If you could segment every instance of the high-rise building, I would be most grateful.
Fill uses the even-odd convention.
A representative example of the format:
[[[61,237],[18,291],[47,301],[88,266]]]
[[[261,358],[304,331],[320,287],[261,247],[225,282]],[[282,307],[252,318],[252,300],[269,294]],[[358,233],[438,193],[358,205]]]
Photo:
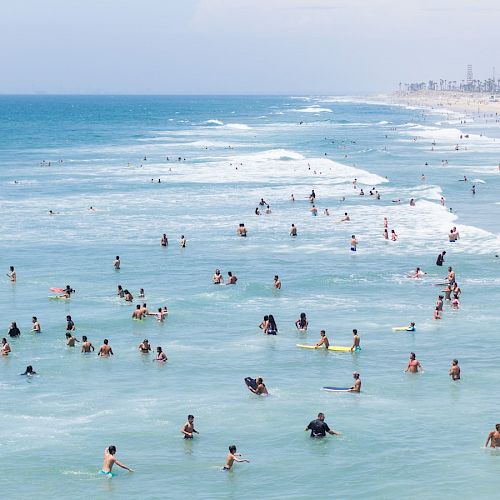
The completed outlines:
[[[468,64],[467,67],[467,71],[466,80],[467,84],[471,84],[473,81],[473,77],[472,64]]]

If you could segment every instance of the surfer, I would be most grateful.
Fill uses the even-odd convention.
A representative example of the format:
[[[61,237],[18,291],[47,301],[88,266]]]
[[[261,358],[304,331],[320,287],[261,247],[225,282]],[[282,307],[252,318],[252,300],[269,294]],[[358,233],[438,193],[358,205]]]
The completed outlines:
[[[75,343],[78,342],[79,342],[71,333],[67,332],[65,335],[66,337],[66,345],[70,347],[75,347]]]
[[[330,429],[327,423],[324,421],[325,417],[324,413],[319,412],[316,420],[311,421],[305,429],[305,431],[311,430],[310,437],[317,438],[325,437],[327,433],[331,435],[340,435],[340,433]]]
[[[108,345],[108,339],[104,339],[103,344],[100,348],[98,354],[98,356],[104,357],[108,357],[114,354],[112,350],[111,346]]]
[[[181,433],[184,435],[184,439],[192,439],[194,433],[199,434],[199,433],[194,427],[194,416],[192,415],[188,415],[187,420],[187,421],[181,429]]]
[[[143,354],[149,354],[150,350],[151,352],[151,347],[149,343],[148,339],[144,339],[142,343],[138,346],[139,351]]]
[[[410,358],[406,369],[405,372],[414,373],[423,372],[423,368],[418,360],[416,360],[416,356],[415,353],[411,352],[410,354]]]
[[[264,383],[262,377],[257,377],[255,383],[256,387],[255,388],[249,385],[247,386],[250,391],[257,395],[267,395],[269,394],[265,384]]]
[[[489,442],[491,448],[500,448],[500,425],[498,422],[495,427],[495,430],[490,432],[488,436],[487,440],[484,447],[488,447]]]
[[[307,331],[308,323],[306,316],[306,315],[303,311],[301,314],[300,312],[300,317],[295,323],[296,328],[301,331]]]
[[[113,477],[112,470],[114,464],[130,472],[134,471],[116,459],[115,455],[116,453],[116,448],[113,444],[104,450],[104,456],[102,468],[98,473],[105,475],[109,477]]]
[[[415,322],[411,322],[409,326],[406,329],[406,331],[414,331],[416,330],[415,326]]]
[[[231,470],[232,467],[234,462],[243,463],[250,463],[249,460],[241,458],[240,454],[236,453],[237,449],[235,445],[231,445],[230,447],[229,445],[229,452],[226,458],[226,464],[224,465],[222,470],[227,471]]]
[[[350,351],[359,351],[361,350],[360,343],[360,337],[359,337],[357,329],[353,329],[352,331],[353,337],[353,344],[350,349]]]
[[[89,352],[96,350],[90,341],[89,342],[86,335],[82,336],[82,341],[81,352],[86,353],[91,353]]]
[[[113,263],[113,265],[115,270],[120,270],[121,263],[120,258],[117,254]]]
[[[162,347],[158,346],[157,348],[157,352],[155,360],[161,362],[166,362],[168,358],[167,357],[165,353],[162,349]]]
[[[247,230],[245,227],[244,223],[240,223],[238,228],[237,230],[237,234],[242,237],[246,237],[247,235]]]
[[[273,285],[275,289],[281,289],[281,280],[280,280],[278,275],[275,275],[274,278],[274,285]]]
[[[33,316],[32,319],[32,327],[31,331],[38,333],[41,333],[41,326],[36,316]]]
[[[2,356],[7,356],[11,351],[10,345],[9,344],[6,338],[2,338],[1,353]]]
[[[15,283],[17,280],[17,275],[14,266],[10,266],[9,271],[7,274],[7,275],[12,283]]]
[[[320,333],[320,341],[316,344],[315,348],[319,348],[320,347],[323,345],[325,346],[325,349],[328,349],[330,344],[329,341],[329,339],[327,338],[325,330],[321,330]]]
[[[453,381],[460,380],[460,375],[461,371],[457,359],[453,359],[451,368],[449,370],[449,374],[451,377]]]
[[[353,374],[354,384],[351,388],[349,388],[348,392],[355,392],[360,393],[361,391],[361,382],[360,375],[358,372],[354,372]]]

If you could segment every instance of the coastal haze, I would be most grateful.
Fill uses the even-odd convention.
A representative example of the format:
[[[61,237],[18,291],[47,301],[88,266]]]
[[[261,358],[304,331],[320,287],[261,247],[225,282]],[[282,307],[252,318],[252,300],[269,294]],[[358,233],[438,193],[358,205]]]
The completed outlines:
[[[498,318],[500,229],[500,113],[495,87],[427,87],[431,82],[467,80],[467,65],[473,65],[475,81],[488,81],[495,63],[497,5],[492,2],[422,2],[405,5],[391,1],[205,1],[171,2],[45,2],[4,5],[0,39],[12,49],[4,52],[0,93],[38,95],[0,95],[0,247],[4,277],[0,287],[0,308],[10,352],[0,357],[1,422],[0,490],[5,498],[179,498],[216,499],[401,498],[409,493],[424,498],[496,498],[499,452],[484,443],[500,417],[500,403],[492,394],[500,378],[494,338]],[[462,293],[458,302],[445,301],[440,319],[434,319],[437,295],[444,295],[451,265]],[[74,337],[87,336],[97,350],[87,355],[66,344],[67,314],[75,321]],[[314,440],[304,429],[322,411],[329,426],[342,434]],[[349,352],[299,348],[317,344],[324,329],[332,346],[351,346],[357,328],[362,350]],[[102,473],[104,448],[115,444],[118,458],[135,472],[113,467],[114,478]],[[143,302],[153,312],[167,305],[169,314],[162,323],[154,315],[135,322],[131,313]],[[270,396],[257,396],[248,390],[243,379],[263,377]],[[230,444],[251,463],[235,463],[232,471],[222,471]],[[361,393],[326,392],[324,386],[351,388],[355,371],[361,374]],[[215,269],[238,276],[236,286],[213,285]],[[266,335],[258,326],[269,313],[276,319],[278,335]],[[189,414],[195,415],[195,439],[184,439],[180,431]],[[424,372],[407,374],[410,352],[415,352]],[[102,359],[96,352],[107,337],[115,356]],[[461,380],[451,380],[448,370],[456,357],[461,368]],[[300,332],[294,322],[306,312],[309,330]],[[119,284],[135,297],[130,303],[117,294]],[[138,347],[147,338],[154,352],[144,355]],[[166,364],[155,359],[157,345],[168,355]],[[11,321],[16,321],[22,335],[9,336]],[[41,333],[31,332],[33,315],[41,322]],[[69,298],[60,298],[66,284],[76,290]],[[436,265],[437,255],[446,251],[443,267]],[[279,275],[283,288],[273,288],[273,276]],[[11,283],[9,267],[14,265],[17,281]],[[242,222],[249,236],[236,236]],[[30,364],[38,374],[21,375]],[[169,246],[159,245],[165,232]],[[122,269],[113,267],[118,254]]]

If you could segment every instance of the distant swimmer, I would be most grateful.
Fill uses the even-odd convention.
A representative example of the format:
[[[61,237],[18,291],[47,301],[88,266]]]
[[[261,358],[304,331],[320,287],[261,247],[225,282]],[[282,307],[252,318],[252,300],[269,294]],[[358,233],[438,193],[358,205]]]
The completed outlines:
[[[187,243],[187,241],[184,235],[181,235],[180,243],[180,247],[183,248],[185,248]]]
[[[354,233],[351,237],[350,246],[352,252],[356,252],[357,250],[358,241],[355,236]]]
[[[241,458],[241,455],[238,453],[236,453],[237,449],[235,445],[231,445],[230,447],[229,445],[229,452],[227,456],[226,457],[226,462],[222,470],[227,471],[231,470],[233,466],[234,462],[241,463],[250,463],[249,460]]]
[[[491,448],[500,448],[500,424],[496,423],[495,430],[490,432],[487,438],[485,445],[487,448],[489,443]]]
[[[148,308],[146,303],[143,303],[141,307],[141,310],[143,317],[150,314],[150,312]]]
[[[166,234],[164,232],[163,234],[160,241],[160,245],[163,247],[167,247],[168,245],[168,239]]]
[[[471,192],[474,196],[476,193],[476,187],[474,184],[471,189]]]
[[[15,270],[14,266],[10,266],[9,271],[6,275],[8,276],[9,280],[13,283],[17,282],[17,274]]]
[[[414,373],[423,372],[423,369],[420,363],[416,358],[416,357],[415,353],[411,352],[410,354],[410,358],[406,369],[405,372]]]
[[[360,341],[360,337],[358,334],[357,328],[352,330],[353,336],[353,343],[350,349],[352,351],[359,351],[361,350]]]
[[[267,215],[272,213],[272,212],[269,205],[267,205],[265,210],[265,214]]]
[[[460,380],[460,375],[461,371],[457,359],[452,360],[452,365],[449,370],[449,374],[453,381]]]
[[[117,288],[117,294],[120,298],[124,298],[125,294],[125,293],[121,285],[118,285]]]
[[[397,241],[398,237],[394,229],[392,229],[391,232],[391,240],[393,241]]]
[[[22,372],[20,375],[25,376],[30,376],[37,375],[37,372],[33,369],[32,365],[28,365],[25,370],[23,374]]]
[[[31,331],[38,333],[41,333],[41,326],[36,316],[33,316],[32,319],[32,327]]]
[[[383,235],[385,240],[389,240],[389,236],[387,228],[384,228],[384,232]]]
[[[192,439],[194,434],[194,433],[199,434],[199,433],[194,427],[194,416],[192,415],[188,415],[187,420],[187,421],[183,426],[180,431],[183,435],[185,440],[186,439]]]
[[[320,438],[325,437],[327,433],[331,435],[340,435],[340,433],[330,429],[325,421],[325,417],[324,413],[319,412],[316,420],[311,421],[305,429],[305,431],[311,431],[310,437],[315,438]]]
[[[260,212],[258,207],[256,207],[255,210],[255,215],[260,215]]]
[[[144,288],[140,288],[138,297],[141,298],[145,298],[145,293]]]
[[[151,352],[151,347],[149,343],[148,339],[144,339],[142,343],[138,346],[139,351],[143,354],[149,354],[150,350]]]
[[[388,228],[388,221],[387,217],[384,217],[383,221],[384,227],[384,228]]]
[[[420,267],[417,267],[414,273],[407,276],[410,278],[418,279],[420,278],[427,274],[428,273],[423,272]]]
[[[166,306],[163,308],[159,307],[157,312],[148,312],[148,315],[155,316],[158,322],[163,322],[168,313]]]
[[[11,323],[8,330],[8,336],[12,337],[10,338],[19,337],[21,334],[20,330],[18,327],[16,322],[11,322]]]
[[[116,452],[116,448],[113,444],[104,450],[104,456],[102,468],[98,473],[106,476],[110,478],[113,477],[112,469],[115,464],[120,467],[130,472],[134,471],[118,460],[117,460],[115,456]]]
[[[314,203],[316,198],[316,195],[314,190],[314,188],[309,196],[309,199],[310,203]]]
[[[79,342],[74,335],[73,335],[69,332],[68,332],[65,334],[66,338],[66,345],[69,347],[75,347],[75,343],[78,342]]]
[[[293,224],[292,223],[290,230],[290,236],[295,237],[297,236],[297,229],[295,225]]]
[[[328,337],[327,338],[325,330],[321,330],[320,333],[320,339],[316,345],[315,344],[315,348],[318,348],[324,345],[325,349],[328,349],[330,345]]]
[[[277,335],[278,331],[277,325],[276,323],[273,315],[269,315],[268,318],[267,323],[265,327],[265,333],[268,335]]]
[[[90,341],[88,341],[87,336],[82,336],[82,341],[81,352],[86,353],[91,353],[89,352],[96,350]]]
[[[67,321],[66,327],[66,331],[75,331],[76,329],[76,327],[72,319],[71,315],[67,315],[66,318],[66,323]]]
[[[444,292],[445,296],[444,295],[445,300],[451,300],[452,286],[448,284],[449,285],[446,285],[445,289],[441,290]]]
[[[361,187],[359,194],[360,196],[364,196],[365,194],[363,189]]]
[[[244,224],[245,223],[240,223],[238,228],[237,229],[237,234],[242,237],[246,237],[247,235],[247,230]]]
[[[451,303],[451,307],[456,310],[458,310],[460,307],[460,303],[458,294],[455,293],[453,296],[453,299]]]
[[[361,391],[361,382],[360,375],[357,371],[353,373],[354,385],[348,389],[348,392],[353,392],[360,393]]]
[[[162,347],[158,346],[156,355],[155,360],[159,362],[166,362],[168,359],[165,352],[162,349]]]
[[[340,222],[343,222],[350,221],[350,218],[347,212],[345,212],[343,217],[341,218]]]
[[[448,271],[447,280],[450,285],[453,285],[455,282],[455,271],[454,273],[452,266],[448,267]]]
[[[446,251],[444,251],[440,253],[437,258],[436,263],[437,266],[442,266],[445,260]]]
[[[126,302],[132,302],[134,298],[130,291],[127,289],[125,290],[124,291],[124,298]]]
[[[452,290],[453,294],[455,294],[459,297],[461,294],[461,290],[458,284],[458,283],[454,282]]]
[[[264,331],[264,333],[267,333],[267,328],[269,324],[269,316],[267,315],[265,315],[262,321],[259,326],[260,329]]]
[[[290,200],[293,202],[295,202],[295,198],[293,192],[290,197]]]
[[[255,380],[256,384],[255,388],[250,385],[247,385],[248,389],[253,393],[257,395],[267,395],[269,394],[266,386],[263,381],[262,377],[257,377]]]
[[[301,314],[300,312],[300,317],[295,323],[296,328],[301,331],[307,331],[308,326],[308,322],[306,316],[306,315],[303,311]]]
[[[313,203],[311,210],[310,208],[311,213],[313,216],[317,216],[318,211],[317,210],[317,209]]]
[[[11,352],[11,348],[6,338],[4,338],[6,337],[2,338],[1,349],[1,354],[2,356],[6,356]]]
[[[411,198],[409,204],[411,206],[415,206],[416,204],[414,198]]]
[[[441,320],[442,318],[442,310],[439,309],[437,305],[434,311],[433,320]]]
[[[439,295],[438,298],[436,305],[436,308],[440,311],[442,311],[443,307],[443,295]]]
[[[267,203],[262,197],[259,203],[259,205],[263,207],[267,205]]]
[[[113,355],[114,355],[112,348],[108,345],[109,343],[108,339],[104,339],[103,344],[100,348],[98,354],[98,356],[105,357],[109,357]]]
[[[121,264],[120,257],[117,255],[114,260],[113,265],[115,270],[120,270]]]
[[[214,274],[212,278],[212,283],[218,285],[223,284],[224,280],[223,276],[221,273],[220,269],[216,269]]]
[[[326,208],[324,210],[324,215],[326,216],[330,216],[329,210],[330,209]]]
[[[442,195],[440,199],[440,203],[443,207],[445,204],[445,199]]]
[[[281,289],[282,286],[281,281],[278,275],[275,275],[274,277],[274,281],[273,285],[275,289]]]
[[[227,285],[235,285],[238,279],[231,271],[228,272]]]
[[[136,308],[133,312],[132,314],[132,318],[138,320],[142,320],[143,318],[143,314],[142,309],[140,304],[137,304]]]

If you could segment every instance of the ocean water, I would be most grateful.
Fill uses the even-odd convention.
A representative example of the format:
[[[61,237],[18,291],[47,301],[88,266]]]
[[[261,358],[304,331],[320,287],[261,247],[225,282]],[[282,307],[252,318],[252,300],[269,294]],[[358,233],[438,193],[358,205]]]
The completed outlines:
[[[15,265],[19,281],[13,286],[5,276],[0,286],[0,304],[4,331],[16,320],[23,335],[11,341],[12,354],[0,360],[1,421],[0,486],[4,498],[194,498],[205,499],[260,498],[399,498],[411,494],[426,498],[496,498],[500,454],[483,448],[488,433],[500,419],[496,388],[500,382],[496,345],[499,287],[500,171],[499,124],[486,115],[464,117],[444,110],[440,113],[342,97],[18,97],[0,96],[0,218],[2,269]],[[435,301],[447,269],[435,266],[436,255],[446,249],[445,266],[453,265],[462,291],[460,311],[445,305],[442,321],[432,321]],[[77,339],[86,334],[97,348],[107,337],[116,355],[104,360],[65,346],[65,315],[75,320]],[[298,349],[296,343],[315,344],[324,328],[333,344],[350,345],[352,328],[358,328],[363,350],[355,354]],[[170,313],[164,323],[130,320],[141,286],[150,310],[167,304]],[[118,459],[136,470],[133,474],[119,469],[112,481],[98,475],[105,446],[116,444]],[[313,441],[303,429],[321,411],[340,436]],[[144,337],[165,350],[170,361],[161,366],[137,350]],[[360,395],[322,392],[323,385],[350,386],[353,371],[360,371],[363,387]],[[236,465],[229,474],[220,471],[231,443],[252,463]],[[257,398],[246,389],[243,378],[263,376],[271,396]],[[215,287],[210,280],[216,267],[239,277],[235,287]],[[77,291],[70,301],[49,300],[50,288],[69,284]],[[280,334],[267,337],[257,327],[265,314],[274,314]],[[192,412],[200,435],[185,442],[178,430]],[[410,351],[415,351],[426,372],[412,376],[404,373]],[[462,369],[462,381],[452,383],[446,371],[456,356]],[[396,243],[383,240],[383,217],[400,237]],[[309,319],[309,332],[299,334],[293,324],[303,311]],[[115,295],[118,283],[137,296],[131,305]],[[270,205],[272,214],[256,216],[254,210],[262,196]],[[312,218],[307,197],[315,189],[319,215]],[[416,322],[416,333],[394,332],[390,327]],[[428,274],[419,281],[405,276],[418,265]],[[456,224],[461,240],[450,245],[446,233]],[[29,333],[33,314],[41,321],[42,334]],[[18,376],[29,363],[40,374],[32,378]],[[358,236],[359,252],[349,252],[350,234]],[[235,236],[240,222],[248,226],[248,239]],[[284,288],[273,290],[273,275],[280,275]],[[158,243],[164,231],[170,239],[168,249]],[[113,270],[114,255],[121,255],[122,269]],[[379,201],[367,193],[373,186],[382,194]],[[291,223],[298,227],[298,238],[288,236]],[[349,212],[351,223],[338,223],[343,212]],[[178,245],[181,234],[187,237],[187,248]]]

